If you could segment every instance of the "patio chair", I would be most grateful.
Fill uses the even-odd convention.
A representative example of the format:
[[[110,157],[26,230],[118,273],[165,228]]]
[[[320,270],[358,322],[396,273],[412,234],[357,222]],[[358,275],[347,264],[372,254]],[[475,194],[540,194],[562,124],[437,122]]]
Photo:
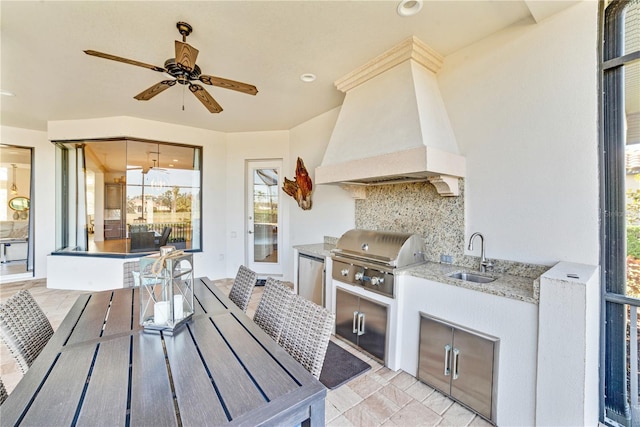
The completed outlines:
[[[282,328],[285,316],[288,311],[293,291],[282,282],[269,276],[266,281],[263,293],[253,318],[254,322],[276,341],[278,341]]]
[[[1,406],[8,397],[8,394],[4,385],[1,379],[0,380],[0,404]]]
[[[253,290],[257,280],[257,273],[242,265],[239,268],[233,284],[229,294],[229,298],[244,312],[246,312]]]
[[[160,237],[154,240],[155,248],[158,249],[163,246],[167,245],[168,240],[172,230],[172,227],[164,227],[163,231]]]
[[[123,263],[123,288],[138,286],[140,285],[139,272],[139,260],[129,261]]]
[[[310,372],[315,377],[319,379],[330,337],[335,320],[335,315],[324,308],[298,295],[293,294],[279,339],[279,343],[284,349]]]
[[[47,317],[27,290],[21,290],[8,299],[5,304],[0,304],[0,338],[8,347],[22,373],[26,373],[33,362],[45,346],[53,334],[53,329]]]

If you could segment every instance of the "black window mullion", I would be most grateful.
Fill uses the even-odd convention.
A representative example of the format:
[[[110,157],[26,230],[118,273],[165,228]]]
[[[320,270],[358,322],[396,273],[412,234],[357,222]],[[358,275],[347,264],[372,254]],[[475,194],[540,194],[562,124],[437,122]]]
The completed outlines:
[[[601,249],[602,282],[605,293],[624,295],[626,290],[626,241],[625,194],[625,135],[624,124],[625,118],[623,61],[619,66],[606,69],[602,76],[602,120],[601,175],[602,183],[601,200],[603,214],[601,224],[602,251]],[[603,357],[602,365],[604,409],[607,418],[624,425],[629,425],[631,421],[630,409],[628,403],[626,369],[626,306],[616,302],[611,302],[603,300]],[[610,64],[618,58],[624,55],[624,9],[628,6],[628,1],[618,1],[610,5],[605,12],[602,59]]]

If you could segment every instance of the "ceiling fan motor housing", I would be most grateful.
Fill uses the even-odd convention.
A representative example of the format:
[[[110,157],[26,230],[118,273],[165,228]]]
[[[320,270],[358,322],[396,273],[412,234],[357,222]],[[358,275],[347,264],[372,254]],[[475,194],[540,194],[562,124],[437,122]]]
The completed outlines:
[[[185,85],[194,80],[198,80],[201,74],[201,70],[199,66],[195,65],[193,70],[189,71],[183,68],[178,64],[176,62],[175,58],[170,58],[165,61],[164,66],[166,70],[172,77],[176,78],[178,82]]]

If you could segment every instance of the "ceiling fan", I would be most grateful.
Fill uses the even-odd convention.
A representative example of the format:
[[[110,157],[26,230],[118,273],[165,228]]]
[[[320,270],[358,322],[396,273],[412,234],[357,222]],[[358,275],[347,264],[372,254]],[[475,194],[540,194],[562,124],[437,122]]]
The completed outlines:
[[[140,170],[143,175],[145,175],[152,170],[158,171],[164,173],[168,173],[168,170],[163,168],[159,167],[159,160],[160,152],[158,147],[157,151],[146,151],[147,157],[146,166],[127,166],[127,171],[134,170]],[[156,159],[150,159],[150,155],[156,155]],[[152,161],[154,165],[150,165],[150,161]],[[157,166],[156,161],[158,164]]]
[[[200,66],[196,65],[196,59],[200,51],[186,43],[186,38],[192,31],[192,26],[185,22],[179,22],[175,25],[182,36],[182,42],[175,40],[175,58],[167,59],[164,64],[165,68],[92,50],[84,50],[86,54],[150,69],[159,72],[169,74],[175,80],[163,80],[133,97],[138,100],[147,101],[177,83],[188,85],[189,89],[211,113],[218,113],[224,110],[213,97],[200,85],[192,81],[199,81],[205,84],[233,90],[256,96],[258,91],[255,86],[248,84],[210,75],[201,74]]]

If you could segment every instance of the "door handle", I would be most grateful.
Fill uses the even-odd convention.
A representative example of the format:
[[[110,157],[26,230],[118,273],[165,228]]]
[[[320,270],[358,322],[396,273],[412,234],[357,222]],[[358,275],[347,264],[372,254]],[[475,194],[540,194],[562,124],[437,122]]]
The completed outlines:
[[[248,233],[249,234],[253,234],[253,231],[249,230]]]
[[[451,346],[448,344],[444,346],[445,353],[444,356],[444,375],[449,377],[450,373],[450,356]]]
[[[459,355],[460,351],[456,348],[454,348],[453,351],[453,377],[452,375],[453,380],[457,380],[459,376],[458,371],[459,360]]]
[[[358,318],[358,311],[354,311],[353,313],[353,317],[352,332],[353,333],[355,334],[358,333],[358,326],[356,326],[356,322]]]
[[[365,332],[365,314],[363,313],[359,313],[358,316],[358,331],[357,335],[360,336],[364,334]]]

